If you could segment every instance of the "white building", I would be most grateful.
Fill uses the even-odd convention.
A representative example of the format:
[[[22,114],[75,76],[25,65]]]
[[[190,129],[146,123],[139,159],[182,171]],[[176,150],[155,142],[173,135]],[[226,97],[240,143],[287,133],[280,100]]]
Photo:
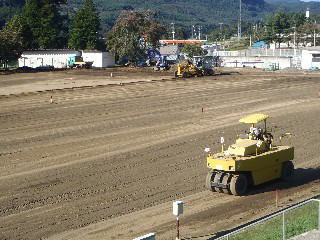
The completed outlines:
[[[302,50],[301,59],[301,68],[304,69],[313,69],[317,68],[320,69],[320,47],[309,47],[311,48],[306,48]]]
[[[48,66],[52,66],[55,68],[67,68],[68,66],[68,62],[70,57],[77,56],[81,56],[81,53],[79,51],[71,50],[38,50],[34,51],[24,51],[18,61],[19,63],[19,67],[27,66],[32,68]]]
[[[82,53],[83,61],[88,62],[93,62],[92,66],[96,68],[101,68],[114,67],[115,65],[115,56],[112,54],[108,52],[104,52],[93,50],[83,50]]]
[[[206,45],[202,45],[201,48],[207,51],[207,54],[205,55],[210,56],[215,56],[218,50],[219,51],[223,49],[223,48],[221,44],[214,44],[208,45],[208,44]]]
[[[27,66],[32,68],[52,66],[57,69],[69,68],[68,64],[70,57],[78,56],[82,56],[83,60],[86,62],[93,62],[92,66],[97,68],[114,67],[115,63],[115,57],[111,53],[98,51],[92,50],[94,51],[85,50],[81,52],[73,50],[37,50],[33,51],[24,51],[18,61],[19,63],[19,67]]]

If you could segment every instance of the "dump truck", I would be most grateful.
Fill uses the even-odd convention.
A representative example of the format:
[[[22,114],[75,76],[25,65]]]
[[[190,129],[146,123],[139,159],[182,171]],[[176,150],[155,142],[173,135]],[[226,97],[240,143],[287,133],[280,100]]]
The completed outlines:
[[[236,195],[244,195],[250,185],[255,186],[276,179],[290,180],[294,172],[294,166],[292,161],[294,157],[294,147],[282,145],[275,145],[273,141],[273,136],[271,132],[267,131],[267,125],[266,120],[270,117],[265,114],[253,114],[238,120],[242,123],[250,124],[251,126],[249,131],[239,135],[234,144],[231,145],[224,151],[224,139],[221,138],[222,147],[221,152],[212,153],[209,147],[206,150],[207,154],[206,165],[210,170],[207,175],[206,180],[206,188],[212,191]]]

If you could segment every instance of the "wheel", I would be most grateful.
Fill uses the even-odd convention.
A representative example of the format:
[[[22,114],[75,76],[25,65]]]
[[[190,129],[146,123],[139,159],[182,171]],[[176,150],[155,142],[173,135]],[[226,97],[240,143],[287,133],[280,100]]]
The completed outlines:
[[[208,173],[206,179],[206,188],[209,190],[214,192],[215,191],[214,187],[211,186],[211,182],[215,180],[214,179],[216,173],[211,171],[209,172]]]
[[[286,161],[288,162],[284,162],[282,166],[281,177],[281,179],[286,181],[290,180],[290,179],[294,173],[294,166],[292,162],[290,161]]]
[[[228,179],[232,177],[228,174],[226,174],[223,176],[222,183],[222,184],[227,185],[230,180],[231,179]],[[222,189],[225,194],[231,194],[230,190],[229,188],[226,188]]]
[[[241,195],[242,195],[246,192],[248,184],[247,177],[245,175],[241,174],[240,175],[236,175],[232,176],[232,178],[230,184],[230,190],[232,194],[236,196]]]
[[[222,174],[221,173],[217,173],[219,174],[216,174],[214,178],[214,182],[217,183],[219,182],[219,177],[220,179]],[[222,188],[216,187],[214,187],[215,191],[223,193],[223,192]]]
[[[183,72],[182,76],[183,78],[187,78],[188,76],[187,72]]]

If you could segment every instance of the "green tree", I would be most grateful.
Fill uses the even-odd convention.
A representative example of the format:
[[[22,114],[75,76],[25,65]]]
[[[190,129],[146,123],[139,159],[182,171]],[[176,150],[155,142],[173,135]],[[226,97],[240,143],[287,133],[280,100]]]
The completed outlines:
[[[175,39],[178,40],[182,40],[187,39],[189,35],[186,29],[186,28],[179,26],[175,26]],[[170,27],[171,28],[167,28],[166,32],[162,35],[162,38],[165,39],[172,39],[172,28]]]
[[[100,19],[95,6],[92,0],[85,0],[83,4],[77,13],[73,16],[70,31],[70,36],[68,44],[70,48],[79,49],[97,49],[99,45],[99,37],[100,23]]]
[[[29,26],[26,22],[25,17],[21,14],[16,14],[18,15],[14,15],[8,23],[6,27],[17,33],[18,35],[19,41],[21,41],[23,50],[29,49],[32,48],[31,41],[30,43],[30,38],[32,38],[32,34],[31,30]]]
[[[268,40],[273,41],[279,44],[279,48],[281,43],[285,41],[287,35],[291,32],[289,19],[287,14],[286,14],[280,10],[279,10],[272,16],[268,16],[266,20],[267,29],[268,35]]]
[[[237,29],[235,25],[230,26],[228,25],[223,25],[220,27],[218,27],[214,29],[214,30],[209,33],[208,38],[211,42],[220,41],[228,39],[237,32]]]
[[[303,12],[299,12],[301,13],[295,13],[289,14],[290,27],[295,27],[297,28],[302,25],[306,22],[305,13]]]
[[[260,23],[256,23],[258,24],[251,25],[249,26],[244,34],[244,35],[248,36],[248,40],[249,39],[251,35],[251,39],[252,43],[263,40],[265,40],[269,37],[268,36],[266,33],[266,28]]]
[[[66,34],[62,33],[64,30],[63,23],[64,17],[60,13],[60,5],[67,2],[64,0],[27,0],[25,6],[23,10],[23,15],[32,33],[32,37],[29,38],[30,44],[33,48],[40,48],[44,49],[51,48],[60,48],[64,47],[65,43],[65,39],[60,37]]]
[[[183,40],[188,38],[188,33],[186,29],[186,28],[179,26],[178,25],[175,29],[175,39],[179,40]],[[171,34],[168,36],[172,36],[172,33],[168,33]]]
[[[193,45],[189,44],[191,45],[185,45],[182,50],[183,53],[187,54],[188,57],[191,58],[194,56],[201,56],[205,54],[205,50],[199,45]]]
[[[0,65],[4,65],[4,67],[6,67],[9,61],[16,60],[21,54],[21,53],[29,46],[25,45],[28,32],[27,26],[25,25],[23,20],[21,16],[17,15],[12,18],[0,32]]]
[[[108,34],[108,38],[107,43],[108,49],[115,54],[118,59],[123,59],[121,58],[127,57],[129,61],[135,62],[142,58],[147,48],[157,48],[159,45],[159,41],[160,37],[166,33],[166,29],[164,25],[155,19],[155,15],[152,11],[148,10],[134,10],[132,11],[123,11],[117,20],[114,26]]]
[[[25,3],[25,1],[23,0],[0,0],[0,29],[4,27],[7,22],[22,8]]]
[[[289,22],[290,24],[288,37],[287,35],[286,40],[290,41],[296,44],[296,45],[300,43],[303,37],[301,36],[303,35],[301,26],[305,24],[306,20],[305,15],[306,14],[302,12],[300,13],[289,13],[288,16]]]
[[[318,31],[315,23],[311,21],[305,21],[305,23],[299,26],[297,32],[297,42],[305,44],[305,43],[309,42],[313,43],[314,39],[314,34],[317,34]]]

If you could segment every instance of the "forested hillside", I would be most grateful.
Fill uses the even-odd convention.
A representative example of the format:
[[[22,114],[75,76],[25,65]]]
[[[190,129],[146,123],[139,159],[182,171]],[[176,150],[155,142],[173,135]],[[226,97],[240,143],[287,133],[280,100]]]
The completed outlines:
[[[320,2],[313,1],[309,2],[305,2],[297,0],[266,0],[266,2],[270,4],[275,8],[280,8],[287,12],[304,11],[308,8],[310,8],[311,12],[311,15],[319,15],[320,13]]]
[[[10,17],[24,5],[25,1],[26,0],[0,0],[0,29]]]
[[[200,24],[207,30],[214,28],[221,22],[225,24],[232,24],[237,22],[239,9],[239,0],[150,0],[146,1],[134,0],[120,0],[116,1],[112,0],[96,0],[97,5],[101,11],[102,25],[107,28],[111,27],[121,11],[131,9],[153,9],[158,15],[159,19],[168,24],[174,22],[178,25],[191,28],[191,25],[196,24]],[[250,20],[263,18],[265,14],[272,11],[272,7],[264,2],[264,0],[243,0],[243,14],[245,19]],[[75,7],[82,1],[80,0],[73,0],[68,2],[70,6]]]
[[[95,0],[101,19],[101,26],[103,30],[109,29],[113,26],[116,19],[122,10],[137,9],[151,9],[155,11],[160,19],[168,25],[174,21],[178,26],[182,26],[190,30],[192,24],[202,24],[204,31],[209,31],[218,26],[218,23],[231,24],[235,24],[239,16],[239,0],[150,0],[146,1],[136,0]],[[274,12],[279,7],[288,11],[301,11],[309,7],[312,9],[312,14],[320,14],[320,3],[312,2],[302,2],[298,0],[242,0],[243,4],[243,21],[250,22],[258,20],[263,20],[266,14]],[[17,11],[23,6],[25,0],[0,0],[0,27]],[[83,0],[69,0],[67,5],[63,9],[70,17],[78,9]]]

